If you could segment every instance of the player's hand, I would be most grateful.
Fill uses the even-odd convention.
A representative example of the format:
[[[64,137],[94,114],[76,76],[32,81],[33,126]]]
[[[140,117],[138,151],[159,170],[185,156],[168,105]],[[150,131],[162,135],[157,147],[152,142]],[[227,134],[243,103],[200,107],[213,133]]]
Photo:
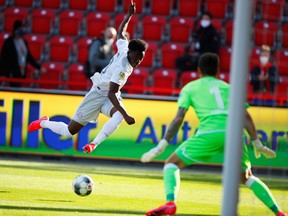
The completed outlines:
[[[94,150],[96,150],[94,149],[98,146],[96,144],[92,143],[88,144],[86,144],[83,148],[83,152],[86,153],[90,153]]]
[[[254,154],[256,158],[260,158],[262,153],[266,158],[275,158],[276,156],[276,155],[275,151],[274,151],[267,147],[263,145],[259,139],[258,137],[257,139],[253,140],[252,143],[254,151]]]
[[[135,123],[135,119],[131,116],[128,115],[124,117],[125,120],[128,125],[136,124]]]
[[[136,6],[135,2],[132,1],[134,0],[131,0],[130,3],[129,7],[128,8],[128,14],[131,15],[135,14],[136,12]]]
[[[142,155],[141,160],[142,163],[146,163],[150,162],[156,157],[163,153],[167,146],[168,146],[168,142],[164,139],[163,139],[159,141],[158,145]]]

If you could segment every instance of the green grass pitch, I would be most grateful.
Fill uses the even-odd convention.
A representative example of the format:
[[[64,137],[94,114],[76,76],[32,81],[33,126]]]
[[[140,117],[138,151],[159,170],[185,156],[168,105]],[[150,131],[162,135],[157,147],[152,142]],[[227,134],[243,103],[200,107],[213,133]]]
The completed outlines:
[[[162,168],[158,166],[155,168],[140,166],[142,167],[105,164],[94,161],[87,163],[50,162],[21,160],[11,160],[7,158],[0,160],[0,215],[6,216],[75,216],[130,215],[145,215],[146,211],[159,206],[164,203],[164,192],[162,178]],[[181,186],[178,199],[178,208],[177,215],[189,216],[200,215],[218,215],[221,210],[221,199],[222,195],[221,178],[220,172],[219,174],[192,172],[190,168],[189,170],[182,170],[181,181]],[[240,199],[238,210],[240,216],[273,215],[253,194],[250,190],[243,186],[240,187]],[[287,212],[288,210],[288,190],[287,177],[279,178],[262,178],[270,188],[280,206]],[[92,194],[86,197],[80,197],[73,193],[71,185],[74,178],[80,174],[86,174],[93,178],[94,182],[94,190]]]

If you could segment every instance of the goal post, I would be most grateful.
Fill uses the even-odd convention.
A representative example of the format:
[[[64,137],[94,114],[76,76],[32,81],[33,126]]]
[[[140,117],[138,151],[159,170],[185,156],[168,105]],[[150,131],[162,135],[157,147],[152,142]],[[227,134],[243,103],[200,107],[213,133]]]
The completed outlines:
[[[248,67],[251,39],[252,12],[253,4],[253,0],[236,0],[236,13],[233,33],[232,52],[232,58],[230,82],[231,86],[229,98],[229,104],[227,129],[227,133],[225,143],[225,160],[223,172],[223,194],[221,216],[237,216],[237,208],[239,197],[240,167],[240,163],[242,151],[242,138],[244,122],[244,114],[245,108],[244,104],[246,100],[246,86],[249,68]]]

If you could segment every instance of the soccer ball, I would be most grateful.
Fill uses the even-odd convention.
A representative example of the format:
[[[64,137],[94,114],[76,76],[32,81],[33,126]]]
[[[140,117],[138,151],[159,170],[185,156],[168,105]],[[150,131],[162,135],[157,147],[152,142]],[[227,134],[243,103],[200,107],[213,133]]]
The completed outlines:
[[[72,184],[73,191],[78,195],[81,196],[88,196],[92,191],[94,186],[94,182],[93,181],[89,176],[85,175],[78,175],[74,180]]]

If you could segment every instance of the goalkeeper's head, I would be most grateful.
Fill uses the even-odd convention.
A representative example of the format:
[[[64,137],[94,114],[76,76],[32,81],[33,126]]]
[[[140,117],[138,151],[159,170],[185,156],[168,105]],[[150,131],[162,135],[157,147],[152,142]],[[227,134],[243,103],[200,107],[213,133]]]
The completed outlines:
[[[198,72],[199,72],[201,76],[217,76],[217,75],[219,71],[219,58],[217,54],[212,53],[208,52],[200,56],[200,58],[198,64]]]

